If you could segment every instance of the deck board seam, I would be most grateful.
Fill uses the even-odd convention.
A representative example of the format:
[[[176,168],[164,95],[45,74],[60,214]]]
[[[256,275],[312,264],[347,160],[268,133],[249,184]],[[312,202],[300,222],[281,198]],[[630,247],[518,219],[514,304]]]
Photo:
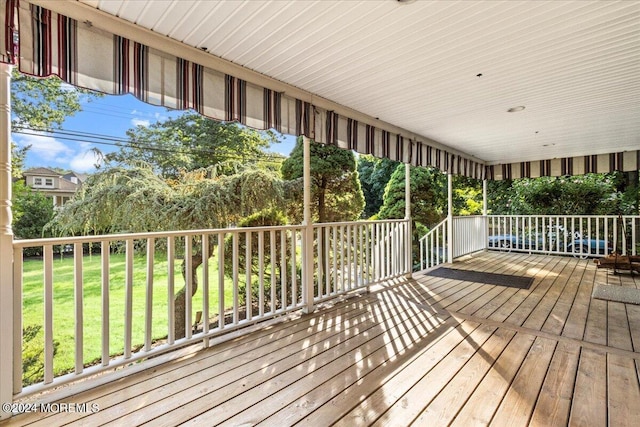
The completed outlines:
[[[532,335],[537,337],[549,339],[578,346],[589,349],[631,358],[640,361],[640,352],[631,351],[596,343],[576,339],[554,334],[509,323],[505,323],[489,319],[485,319],[457,312],[442,310],[441,315],[449,314],[454,318],[463,320],[467,320],[483,324],[511,330],[520,333]]]

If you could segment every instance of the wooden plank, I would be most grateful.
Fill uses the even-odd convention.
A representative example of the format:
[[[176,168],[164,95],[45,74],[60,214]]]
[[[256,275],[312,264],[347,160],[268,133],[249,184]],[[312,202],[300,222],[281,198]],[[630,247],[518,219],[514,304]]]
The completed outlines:
[[[549,287],[532,309],[530,313],[522,324],[522,326],[532,329],[541,330],[549,315],[557,303],[566,285],[568,280],[574,272],[576,264],[574,260],[569,260],[555,278],[553,274],[547,279],[551,282]]]
[[[540,330],[556,334],[560,334],[564,328],[573,304],[577,296],[581,281],[584,276],[584,261],[576,260],[574,267],[575,267],[552,310],[542,326]]]
[[[370,308],[373,313],[363,314],[360,319],[352,319],[329,325],[316,331],[313,335],[302,337],[296,342],[274,350],[266,351],[264,347],[253,349],[251,358],[243,354],[235,360],[226,360],[210,370],[195,374],[190,378],[175,378],[171,388],[162,395],[145,393],[141,396],[145,401],[154,400],[153,404],[146,404],[144,412],[134,412],[129,414],[117,407],[113,408],[113,413],[109,417],[124,415],[118,422],[127,424],[145,421],[145,413],[150,412],[159,415],[166,413],[162,418],[153,422],[173,424],[179,423],[208,408],[214,407],[239,394],[267,382],[281,374],[288,372],[308,360],[311,355],[325,353],[335,346],[353,345],[357,343],[364,345],[368,335],[376,336],[388,324],[403,321],[403,316],[410,317],[423,316],[421,320],[431,327],[441,324],[442,320],[429,320],[433,315],[415,310],[409,313],[398,305],[381,299],[372,301]],[[415,337],[427,332],[421,330]]]
[[[510,426],[526,425],[530,419],[550,362],[557,345],[556,341],[538,337],[533,344],[500,405],[492,420],[491,425],[499,426],[512,425]]]
[[[613,354],[607,354],[607,385],[608,407],[608,426],[625,426],[636,425],[640,420],[640,387],[638,382],[638,378],[633,359]]]
[[[239,425],[258,422],[267,425],[290,425],[301,419],[316,407],[324,403],[332,396],[340,392],[350,385],[368,376],[378,376],[382,373],[389,372],[389,367],[393,367],[392,372],[409,370],[414,361],[423,359],[427,348],[441,347],[449,340],[456,335],[455,322],[450,320],[445,326],[433,331],[427,342],[423,340],[415,345],[410,341],[400,336],[395,339],[396,345],[392,347],[382,346],[369,356],[363,353],[362,349],[354,349],[355,354],[346,354],[322,368],[316,369],[290,386],[266,397],[261,399],[262,396],[251,396],[253,403],[250,409],[242,411],[232,418],[226,420],[222,425]],[[282,406],[281,402],[301,402],[305,402],[301,406],[291,405],[278,411]],[[210,419],[211,414],[202,414],[203,420]],[[252,403],[243,400],[242,407]],[[469,323],[465,327],[472,328],[476,326]],[[335,369],[328,370],[333,364]],[[318,393],[318,389],[323,389],[322,393]],[[259,399],[259,404],[254,402]]]
[[[514,331],[499,328],[493,335],[471,359],[440,392],[437,396],[411,424],[417,426],[439,426],[448,425],[456,415],[479,384],[490,370],[493,363],[500,355],[515,335]]]
[[[600,351],[583,348],[581,352],[574,390],[574,395],[571,407],[569,422],[569,426],[604,426],[607,422],[607,405],[606,354]]]
[[[608,330],[607,325],[607,301],[592,298],[590,303],[586,321],[585,330],[583,340],[594,343],[605,345],[607,344],[607,334]]]
[[[494,327],[482,326],[473,331],[456,346],[450,353],[443,357],[429,370],[420,359],[415,360],[412,365],[385,383],[337,422],[333,426],[351,426],[374,421],[373,425],[408,425],[455,375],[460,370],[495,331]],[[382,413],[381,417],[375,420],[372,414]]]
[[[562,332],[562,336],[582,340],[584,336],[589,309],[591,302],[591,295],[593,288],[593,281],[595,278],[596,269],[591,264],[587,264],[575,298],[573,302]]]
[[[440,339],[433,345],[423,350],[419,349],[415,353],[410,353],[397,361],[392,360],[372,373],[361,378],[357,378],[348,387],[329,392],[330,400],[300,420],[300,424],[307,425],[331,425],[343,419],[353,408],[366,399],[381,386],[391,380],[409,364],[415,366],[422,366],[422,369],[428,370],[436,364],[465,338],[478,324],[463,322]],[[420,360],[419,365],[413,363],[417,356]],[[268,425],[272,425],[274,420],[270,419]],[[387,408],[378,412],[380,415]]]
[[[535,407],[531,420],[530,425],[535,426],[562,426],[568,423],[569,414],[580,353],[580,347],[566,342],[559,342],[554,353]]]
[[[522,325],[542,301],[552,287],[556,279],[561,273],[568,262],[567,258],[563,258],[552,265],[550,268],[546,267],[542,278],[535,287],[530,290],[527,294],[523,292],[524,298],[521,302],[503,321],[507,323],[518,325]]]
[[[482,424],[487,426],[503,398],[533,343],[535,338],[530,335],[518,333],[495,362],[488,373],[473,393],[451,424],[455,426],[466,426]]]
[[[630,333],[631,334],[633,350],[636,352],[640,352],[640,306],[631,304],[627,304],[626,307],[629,325]]]
[[[159,399],[157,391],[161,391],[176,378],[189,377],[190,375],[205,374],[219,364],[226,363],[221,370],[230,369],[230,363],[243,363],[263,352],[275,352],[280,348],[293,343],[309,339],[310,332],[327,328],[336,322],[348,322],[358,326],[361,316],[369,317],[362,300],[351,300],[327,311],[319,312],[300,319],[282,323],[242,338],[220,344],[213,348],[191,355],[186,361],[176,360],[137,374],[120,379],[106,387],[99,387],[75,395],[73,401],[83,402],[88,401],[97,403],[101,409],[100,414],[109,414],[110,407],[119,407],[121,412],[128,406],[123,403],[149,392],[151,396],[156,391],[155,399]],[[60,423],[80,419],[89,415],[85,413],[62,413],[55,416]],[[33,425],[50,425],[49,417],[44,418],[36,414],[25,414],[25,422],[41,419]],[[174,390],[178,389],[181,384],[174,384]]]
[[[611,347],[627,350],[633,350],[633,345],[631,339],[630,329],[627,317],[626,304],[617,302],[609,301],[607,304],[607,345]]]
[[[256,405],[273,412],[274,406],[260,403],[271,395],[291,386],[306,375],[316,374],[323,367],[331,365],[330,376],[336,375],[346,367],[340,361],[346,361],[348,365],[353,365],[353,354],[360,354],[365,361],[370,351],[381,348],[388,359],[392,360],[402,354],[412,354],[403,352],[404,346],[418,349],[439,337],[439,331],[450,331],[452,321],[445,323],[435,321],[429,322],[428,315],[423,321],[425,326],[431,324],[430,328],[437,333],[424,332],[418,342],[408,337],[405,331],[413,327],[410,316],[400,319],[396,313],[389,313],[389,318],[383,319],[367,333],[362,332],[355,334],[345,331],[339,340],[320,342],[314,346],[275,363],[265,364],[253,372],[248,367],[242,368],[246,373],[241,379],[223,382],[226,386],[220,388],[214,393],[199,393],[195,396],[191,392],[186,401],[179,399],[181,404],[170,412],[166,412],[147,425],[168,426],[177,425],[189,420],[196,424],[200,422],[219,424],[234,415],[241,415],[249,406],[253,409],[243,414],[250,417],[253,424],[260,413]],[[394,337],[390,336],[388,329],[397,329],[398,336]],[[235,425],[241,421],[235,420],[231,423]],[[212,385],[218,382],[214,378]],[[321,372],[318,377],[323,378]],[[339,356],[344,353],[344,357]]]
[[[257,346],[245,353],[234,352],[231,359],[221,360],[199,371],[186,375],[180,370],[173,376],[165,378],[166,384],[148,392],[138,387],[127,389],[124,398],[134,402],[145,402],[142,406],[133,404],[123,405],[115,404],[102,412],[102,416],[113,420],[117,418],[120,425],[141,423],[148,420],[150,414],[161,415],[172,410],[172,417],[165,417],[168,421],[188,414],[187,409],[197,405],[220,403],[247,389],[247,385],[254,381],[265,381],[277,375],[282,370],[292,369],[307,354],[319,351],[326,346],[330,347],[345,340],[344,331],[324,330],[310,336],[300,337],[290,344],[276,343],[276,347],[269,349],[265,346]],[[370,315],[366,315],[359,321],[352,320],[354,328],[361,327],[363,331],[375,325]],[[269,366],[269,372],[265,375],[262,370]],[[215,399],[209,403],[208,399]]]

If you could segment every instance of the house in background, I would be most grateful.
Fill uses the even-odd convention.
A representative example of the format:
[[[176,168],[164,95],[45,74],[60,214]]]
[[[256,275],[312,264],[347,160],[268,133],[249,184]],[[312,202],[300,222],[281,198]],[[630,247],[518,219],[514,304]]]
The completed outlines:
[[[86,179],[86,175],[73,172],[63,174],[47,168],[39,167],[25,170],[23,174],[27,186],[34,190],[41,192],[52,199],[54,207],[59,207],[65,204],[75,193],[80,187],[83,181]]]

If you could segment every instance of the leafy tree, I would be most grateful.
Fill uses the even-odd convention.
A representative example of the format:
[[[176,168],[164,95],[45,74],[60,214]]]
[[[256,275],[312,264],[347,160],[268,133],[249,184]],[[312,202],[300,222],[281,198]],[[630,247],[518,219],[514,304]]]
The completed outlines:
[[[91,176],[72,200],[66,204],[49,226],[59,234],[92,234],[175,230],[225,227],[257,211],[285,206],[285,186],[280,178],[266,170],[245,170],[241,174],[209,178],[206,170],[181,173],[176,179],[164,179],[156,175],[149,165],[110,167]],[[182,274],[186,281],[187,263],[190,263],[192,274],[192,295],[196,294],[198,287],[197,269],[205,262],[200,242],[194,240],[192,244],[194,250],[190,259],[185,258],[182,264]],[[184,337],[185,286],[175,295],[175,333],[177,338]],[[178,252],[182,251],[184,256],[184,240],[178,240]],[[210,242],[209,256],[214,253],[213,238]]]
[[[619,173],[609,174],[588,174],[580,176],[562,177],[543,177],[532,179],[520,179],[512,181],[506,192],[507,182],[499,186],[493,185],[492,194],[495,194],[496,188],[503,193],[503,199],[489,197],[491,212],[497,214],[512,214],[535,215],[543,214],[554,215],[561,215],[569,213],[580,215],[595,215],[629,213],[634,211],[633,204],[626,202],[621,190],[623,186],[623,175]],[[508,194],[508,200],[505,204],[504,194]],[[503,203],[497,204],[496,200]]]
[[[67,84],[56,77],[46,78],[37,78],[19,73],[15,68],[12,75],[11,88],[12,128],[15,130],[23,126],[44,130],[49,130],[55,128],[60,128],[65,119],[82,110],[82,102],[88,102],[103,95],[103,94],[85,89],[77,88]]]
[[[453,210],[453,215],[481,215],[482,213],[483,202],[482,187],[481,182],[477,180],[463,176],[454,176],[453,183],[453,192],[452,196]]]
[[[410,193],[412,225],[412,241],[414,265],[419,255],[419,239],[434,225],[443,219],[446,214],[447,199],[446,188],[446,176],[434,168],[410,167]],[[395,169],[385,189],[382,207],[376,217],[380,219],[400,219],[405,217],[405,164],[400,164]]]
[[[127,131],[129,141],[116,152],[105,155],[107,161],[119,163],[137,161],[142,161],[152,166],[155,171],[164,177],[177,178],[181,172],[209,168],[211,175],[233,174],[249,166],[261,165],[267,169],[277,170],[284,158],[276,154],[266,154],[265,150],[273,143],[279,142],[276,134],[271,131],[260,132],[232,123],[218,122],[191,112],[178,117],[155,123],[147,127],[141,125]]]
[[[43,131],[60,128],[65,119],[82,110],[82,104],[103,96],[103,94],[85,89],[76,88],[65,83],[57,77],[45,78],[37,78],[19,73],[16,68],[12,71],[11,90],[11,108],[12,114],[11,125],[13,131],[19,131],[24,128],[36,129]],[[12,176],[21,177],[25,157],[29,147],[18,148],[15,144],[12,144]]]
[[[319,144],[312,141],[310,148],[310,169],[312,184],[312,217],[321,223],[325,222],[346,221],[355,220],[359,218],[364,207],[364,198],[358,177],[354,153],[350,151],[341,149],[332,145]],[[289,158],[283,162],[282,173],[285,180],[297,180],[303,176],[303,140],[300,136]],[[294,214],[294,218],[299,220],[302,216],[302,204],[298,204],[298,209]]]
[[[426,167],[410,167],[411,214],[414,221],[430,227],[440,221],[446,214],[447,199],[446,188],[446,176],[434,168]],[[383,204],[377,216],[378,219],[404,218],[405,214],[405,167],[402,163],[396,167],[385,189]]]
[[[47,233],[44,229],[45,225],[54,217],[53,201],[42,193],[37,191],[32,191],[28,186],[27,188],[21,180],[14,184],[15,191],[13,205],[13,230],[16,238],[25,239],[30,239],[48,237]]]
[[[369,218],[378,213],[383,202],[384,190],[393,172],[400,163],[384,158],[377,158],[370,155],[360,155],[357,162],[358,173],[365,201],[365,208],[362,214],[363,218]]]
[[[286,235],[286,231],[278,230],[273,233],[273,242],[271,238],[271,233],[264,233],[263,238],[263,264],[259,265],[256,261],[251,263],[251,274],[252,280],[250,285],[251,289],[252,301],[257,302],[259,298],[259,287],[258,276],[262,273],[264,281],[265,309],[268,309],[270,302],[269,298],[271,287],[271,268],[273,264],[275,276],[275,283],[279,284],[283,270],[287,270],[288,266],[282,264],[281,253],[281,242],[282,234],[285,233],[285,251],[289,258],[293,251],[290,238]],[[286,225],[288,221],[286,216],[279,207],[274,206],[257,212],[242,219],[237,223],[238,227],[257,227]],[[241,283],[246,280],[246,251],[247,239],[245,234],[239,234],[237,241],[238,249],[237,268]],[[225,274],[232,278],[234,265],[231,257],[225,257],[224,262]],[[254,234],[251,241],[251,253],[258,254],[259,244],[258,237]],[[228,236],[225,241],[225,253],[233,253],[233,236]],[[281,300],[281,287],[277,285],[275,290],[277,302]],[[239,305],[245,304],[245,293],[241,291]],[[272,246],[276,254],[275,258],[271,258]],[[301,285],[301,272],[299,271],[298,284]]]

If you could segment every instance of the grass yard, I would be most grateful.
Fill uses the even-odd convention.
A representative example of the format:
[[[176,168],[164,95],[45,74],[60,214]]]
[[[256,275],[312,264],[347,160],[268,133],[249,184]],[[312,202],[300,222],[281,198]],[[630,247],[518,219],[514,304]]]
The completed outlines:
[[[54,260],[53,279],[53,328],[54,340],[58,342],[54,359],[54,370],[55,376],[73,370],[75,353],[75,320],[73,258],[55,256]],[[83,323],[84,335],[83,360],[86,365],[101,357],[101,337],[102,307],[101,284],[102,280],[101,259],[100,254],[83,257]],[[109,339],[110,355],[121,354],[124,346],[125,266],[125,254],[111,254],[109,277]],[[25,260],[23,283],[23,328],[43,325],[44,311],[43,262],[39,260]],[[154,266],[152,333],[154,339],[166,338],[168,331],[168,315],[167,260],[157,253]],[[144,334],[146,287],[146,257],[141,255],[134,258],[133,305],[133,323],[132,342],[134,346],[144,344]],[[209,306],[211,315],[217,314],[218,300],[218,281],[217,257],[212,257],[209,262],[210,274]],[[202,310],[202,287],[201,267],[198,271],[199,287],[193,298],[193,313]],[[225,278],[224,307],[231,307],[233,299],[232,293],[233,285],[231,279]],[[181,273],[181,260],[175,260],[175,293],[185,285]],[[44,334],[41,329],[30,342],[33,351],[42,351]],[[31,383],[40,380],[37,373],[31,378],[26,372],[25,383]]]

